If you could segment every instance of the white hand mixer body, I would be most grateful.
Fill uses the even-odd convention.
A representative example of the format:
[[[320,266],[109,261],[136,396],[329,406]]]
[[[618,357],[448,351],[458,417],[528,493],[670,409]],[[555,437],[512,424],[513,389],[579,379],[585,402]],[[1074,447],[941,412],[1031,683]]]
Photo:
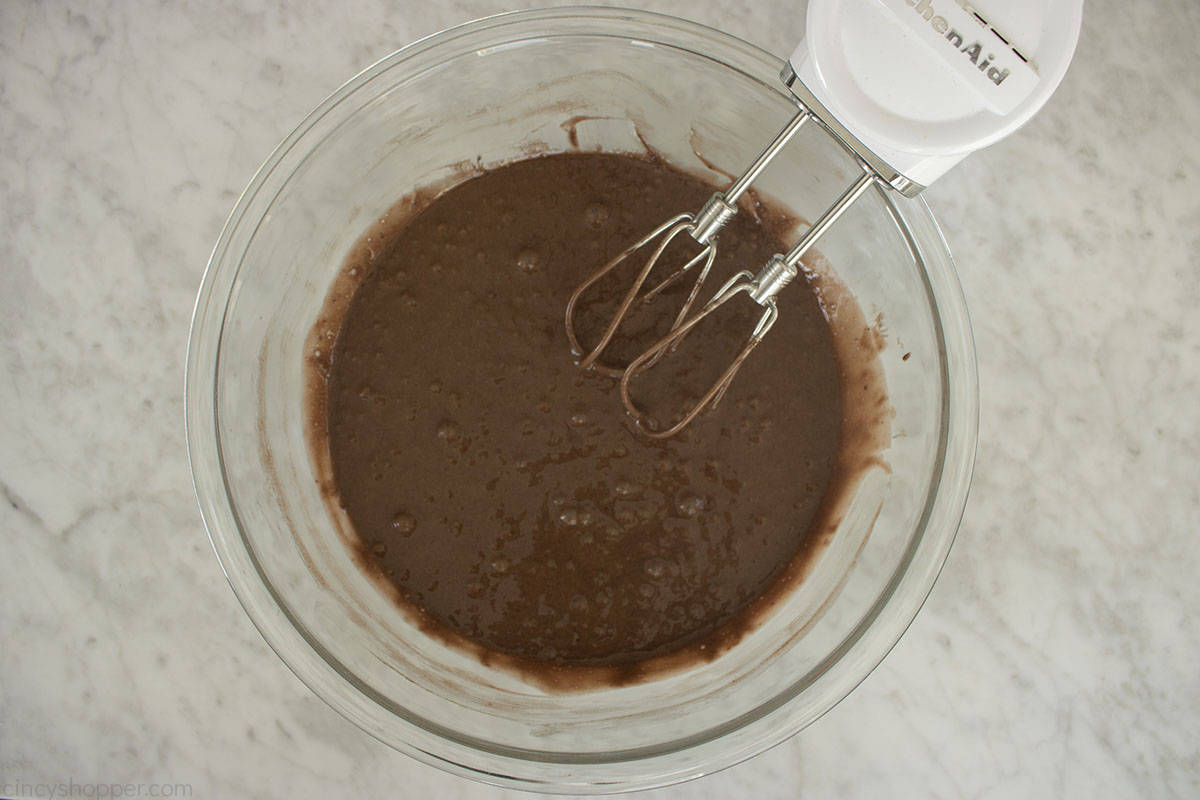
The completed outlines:
[[[1083,0],[812,0],[808,9],[806,34],[786,66],[782,78],[803,104],[896,189],[909,196],[917,194],[965,156],[1004,138],[1025,123],[1044,105],[1063,78],[1076,47],[1082,16]]]
[[[580,283],[566,309],[567,334],[582,364],[621,376],[622,402],[645,434],[660,439],[676,434],[706,408],[717,405],[745,359],[771,328],[779,313],[775,295],[798,275],[802,257],[856,199],[877,183],[912,198],[970,153],[994,143],[1019,128],[1043,106],[1064,77],[1078,39],[1084,0],[809,0],[806,34],[780,75],[799,103],[801,109],[730,189],[714,194],[698,213],[676,215]],[[785,254],[776,255],[757,273],[745,271],[734,276],[695,315],[688,315],[714,259],[719,231],[736,214],[738,199],[803,125],[814,119],[856,157],[863,172]],[[742,292],[763,307],[763,313],[742,350],[708,392],[675,423],[658,431],[631,399],[630,380],[657,362],[708,316]],[[669,333],[624,367],[601,366],[598,361],[634,302],[649,299],[692,270],[697,275]],[[652,241],[657,243],[597,344],[585,351],[576,335],[574,317],[581,296],[590,287]],[[645,293],[641,291],[669,242],[685,231],[702,247],[701,252]]]

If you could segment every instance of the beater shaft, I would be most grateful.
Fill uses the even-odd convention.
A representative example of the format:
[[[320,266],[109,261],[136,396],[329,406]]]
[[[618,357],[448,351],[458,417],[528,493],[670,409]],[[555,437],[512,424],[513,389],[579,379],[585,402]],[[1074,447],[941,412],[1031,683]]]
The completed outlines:
[[[804,255],[854,203],[878,180],[878,176],[863,163],[863,174],[852,184],[841,195],[822,215],[816,222],[812,224],[801,238],[784,257],[785,262],[791,266],[798,267]]]
[[[724,193],[725,200],[731,204],[736,204],[742,195],[790,140],[812,117],[807,108],[801,107],[796,114],[762,152],[755,161]]]

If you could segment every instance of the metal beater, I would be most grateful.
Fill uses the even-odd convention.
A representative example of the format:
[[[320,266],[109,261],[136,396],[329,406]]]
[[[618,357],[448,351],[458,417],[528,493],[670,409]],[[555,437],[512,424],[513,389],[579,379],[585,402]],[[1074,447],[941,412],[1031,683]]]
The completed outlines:
[[[806,35],[780,73],[800,109],[746,171],[724,192],[715,192],[698,212],[675,215],[586,278],[573,292],[566,307],[566,334],[581,366],[619,377],[623,406],[646,435],[662,439],[678,433],[707,408],[716,408],[745,360],[771,329],[780,314],[775,296],[800,273],[802,258],[866,190],[878,185],[912,198],[964,157],[1014,132],[1040,109],[1064,77],[1078,40],[1083,0],[809,0]],[[736,215],[738,200],[797,132],[813,119],[855,157],[861,172],[786,254],[775,254],[757,273],[745,269],[731,277],[697,313],[690,314],[715,259],[719,231]],[[763,308],[762,314],[741,350],[709,390],[669,427],[657,430],[632,399],[631,381],[667,355],[699,324],[742,293]],[[694,269],[695,279],[668,333],[625,366],[599,363],[635,303],[648,302]],[[597,342],[589,351],[580,344],[575,321],[581,297],[595,284],[645,248],[651,251]],[[686,232],[702,249],[646,292],[642,291],[669,244]]]
[[[696,266],[702,264],[691,289],[675,319],[673,327],[678,327],[683,322],[695,301],[716,257],[718,232],[737,214],[737,202],[774,157],[812,116],[806,111],[800,111],[748,169],[724,192],[715,192],[697,214],[683,213],[671,218],[593,273],[575,289],[566,306],[566,330],[573,350],[578,353],[585,352],[575,333],[575,314],[580,299],[585,292],[636,253],[656,241],[653,251],[622,300],[597,344],[578,362],[582,368],[594,367],[598,371],[619,377],[626,368],[614,368],[598,363],[597,359],[612,340],[668,245],[678,236],[686,231],[694,241],[702,247],[701,251],[643,295],[641,301],[648,302]]]

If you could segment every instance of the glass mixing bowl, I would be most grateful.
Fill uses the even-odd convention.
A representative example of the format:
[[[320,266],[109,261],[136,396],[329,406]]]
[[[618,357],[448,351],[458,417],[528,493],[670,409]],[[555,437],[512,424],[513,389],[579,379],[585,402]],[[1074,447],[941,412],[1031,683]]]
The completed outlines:
[[[676,18],[626,10],[575,7],[501,15],[454,28],[404,48],[355,77],[319,106],[272,154],[241,196],[216,245],[197,298],[187,360],[186,410],[188,443],[196,492],[210,537],[235,593],[267,641],[302,681],[340,713],[388,745],[446,770],[487,782],[545,791],[603,792],[661,785],[703,775],[759,753],[803,728],[843,698],[879,663],[917,613],[947,555],[964,507],[975,446],[978,392],[968,319],[948,249],[925,203],[873,189],[824,238],[819,247],[870,318],[880,315],[887,336],[881,358],[895,415],[887,465],[865,476],[833,538],[804,581],[758,629],[711,663],[638,685],[573,693],[548,693],[445,646],[417,630],[356,565],[322,504],[306,448],[302,374],[305,339],[349,247],[374,220],[411,189],[445,180],[466,162],[487,166],[537,152],[571,150],[643,151],[642,140],[680,166],[703,172],[704,161],[738,173],[793,113],[795,107],[778,79],[781,60],[735,37]],[[809,130],[779,156],[756,186],[811,220],[858,169],[835,141]]]

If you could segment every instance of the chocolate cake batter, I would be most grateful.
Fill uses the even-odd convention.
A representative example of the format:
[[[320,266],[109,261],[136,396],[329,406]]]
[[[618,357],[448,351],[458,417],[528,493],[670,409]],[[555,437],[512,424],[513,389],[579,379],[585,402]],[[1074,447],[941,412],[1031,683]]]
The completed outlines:
[[[376,228],[352,254],[346,272],[357,282],[331,353],[315,362],[324,397],[313,426],[327,448],[336,500],[352,522],[365,564],[397,588],[399,597],[428,627],[531,664],[626,667],[682,650],[714,655],[740,636],[758,608],[800,573],[806,557],[834,525],[832,501],[854,466],[845,449],[854,438],[842,404],[855,401],[814,289],[800,279],[784,294],[780,321],[745,366],[718,411],[703,415],[679,437],[657,442],[639,434],[623,414],[614,379],[579,371],[563,330],[563,306],[578,281],[667,216],[702,204],[714,187],[651,158],[594,154],[535,157],[477,175],[431,200],[409,200],[410,219]],[[638,388],[647,407],[677,408],[707,387],[752,326],[759,308],[749,302],[698,332]],[[745,209],[721,235],[718,262],[702,296],[707,297],[735,270],[757,267],[784,247],[794,220],[762,206]],[[623,354],[628,357],[666,325],[676,308],[667,297],[630,324],[642,330]],[[582,317],[593,334],[622,284],[614,281]]]

